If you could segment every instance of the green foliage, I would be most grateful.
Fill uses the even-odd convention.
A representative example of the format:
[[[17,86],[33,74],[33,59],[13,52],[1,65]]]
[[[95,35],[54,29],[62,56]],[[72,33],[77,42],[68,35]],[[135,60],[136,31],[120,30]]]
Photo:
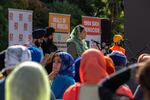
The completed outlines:
[[[93,5],[95,1],[98,1],[96,0],[66,0],[71,4],[73,4],[78,6],[86,15],[90,16],[94,16],[94,12],[95,14],[94,10]],[[81,15],[80,14],[80,16],[81,16]]]
[[[54,1],[53,3],[49,3],[48,5],[49,9],[49,12],[57,13],[70,14],[71,16],[71,28],[72,28],[78,24],[81,24],[81,16],[84,15],[84,12],[77,6],[73,4],[71,4],[66,1],[62,2]]]
[[[48,10],[45,4],[38,0],[8,0],[1,2],[0,9],[0,32],[2,32],[2,36],[1,37],[3,38],[0,38],[0,51],[1,51],[7,48],[8,44],[8,23],[7,25],[8,21],[8,8],[23,9],[32,10],[34,11],[33,16],[33,28],[40,28],[44,27],[43,28],[47,26],[48,24]]]
[[[116,33],[122,32],[123,34],[124,30],[124,9],[123,0],[107,0],[109,1],[105,0],[106,6],[104,7],[105,11],[104,9],[105,15],[109,16],[107,17],[110,18],[112,25],[112,31],[113,33],[118,32]]]
[[[124,32],[124,9],[123,0],[66,0],[72,4],[76,5],[88,16],[94,16],[102,18],[109,18],[112,24],[112,30],[113,34],[115,32]]]
[[[23,9],[27,9],[28,7],[28,0],[7,0],[7,2],[4,2],[3,8],[4,7],[6,11],[8,9],[6,8],[10,8]]]
[[[8,30],[7,32],[8,28],[7,21],[7,17],[4,11],[4,9],[2,5],[0,5],[0,34],[1,32],[0,37],[0,51],[1,51],[7,48],[8,44],[8,35],[7,37]]]
[[[26,9],[31,10],[33,10],[33,28],[35,29],[40,28],[44,28],[48,26],[48,9],[46,5],[47,4],[45,4],[39,0],[29,0],[28,3],[29,3],[29,7]]]
[[[43,26],[43,28],[47,26],[48,24],[47,19],[48,21],[48,10],[46,6],[46,4],[45,4],[39,0],[8,0],[10,1],[5,3],[5,8],[13,8],[20,9],[33,10],[34,14],[33,12],[33,21],[34,19],[33,23],[33,27],[34,29],[38,28],[42,28]]]
[[[0,38],[0,51],[6,48],[8,44],[7,42],[8,24],[7,25],[8,21],[7,19],[8,17],[8,8],[25,9],[29,10],[33,10],[33,27],[34,29],[39,28],[43,28],[47,26],[48,24],[48,14],[49,12],[56,13],[70,14],[71,16],[71,29],[78,24],[81,24],[81,16],[85,15],[86,16],[93,16],[103,18],[109,18],[112,24],[112,32],[115,33],[124,33],[124,9],[123,0],[0,0],[0,32],[2,32],[2,38]]]

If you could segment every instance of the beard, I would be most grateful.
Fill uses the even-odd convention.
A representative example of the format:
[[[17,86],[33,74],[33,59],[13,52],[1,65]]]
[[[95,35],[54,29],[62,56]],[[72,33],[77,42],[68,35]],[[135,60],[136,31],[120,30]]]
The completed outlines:
[[[40,43],[37,41],[35,41],[35,45],[38,47],[41,47],[41,43]]]
[[[49,39],[48,37],[47,42],[49,44],[53,43],[53,39]]]

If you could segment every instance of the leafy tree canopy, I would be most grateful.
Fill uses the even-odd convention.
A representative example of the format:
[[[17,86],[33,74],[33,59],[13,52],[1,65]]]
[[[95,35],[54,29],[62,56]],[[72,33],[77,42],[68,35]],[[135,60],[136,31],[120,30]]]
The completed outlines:
[[[7,43],[8,23],[7,17],[8,13],[8,8],[15,8],[22,9],[33,10],[33,27],[34,29],[39,28],[43,28],[47,26],[48,24],[48,13],[50,12],[57,13],[70,14],[71,16],[71,29],[78,24],[82,23],[81,22],[81,17],[82,15],[89,16],[93,16],[103,18],[101,17],[110,19],[112,26],[112,32],[115,33],[123,33],[124,31],[124,9],[123,0],[0,0],[0,31],[2,34],[2,38],[0,39],[0,43],[3,43],[3,45],[0,44],[0,52],[3,48],[4,50],[7,46]]]

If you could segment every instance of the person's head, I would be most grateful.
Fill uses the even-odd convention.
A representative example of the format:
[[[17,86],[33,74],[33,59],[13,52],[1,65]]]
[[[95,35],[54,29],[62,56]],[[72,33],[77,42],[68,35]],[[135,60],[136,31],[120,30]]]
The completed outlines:
[[[123,46],[123,36],[119,34],[115,35],[114,34],[113,41],[114,43],[119,46]]]
[[[40,47],[43,42],[43,39],[45,34],[45,30],[41,29],[38,29],[32,32],[33,43],[38,47]]]
[[[118,35],[114,35],[113,40],[114,43],[117,43],[123,40],[123,39],[122,35],[116,34]]]
[[[73,77],[75,73],[75,70],[73,65],[74,61],[73,57],[68,53],[66,52],[59,52],[55,54],[53,60],[53,69],[51,70],[55,71],[60,75],[67,75]]]
[[[47,76],[48,76],[46,72],[45,71],[42,66],[34,62],[26,62],[19,64],[8,77],[6,80],[5,93],[6,94],[5,96],[6,100],[50,100],[50,84]]]
[[[70,38],[75,38],[73,37],[78,38],[82,40],[86,38],[86,34],[87,34],[85,30],[85,27],[82,25],[78,25],[72,30],[74,31],[72,31],[70,36],[72,37]]]
[[[81,59],[82,57],[80,64],[80,70],[79,68],[80,78],[82,83],[92,84],[96,84],[106,77],[107,77],[108,73],[107,75],[106,68],[106,61],[103,54],[100,50],[94,49],[89,49],[87,50],[82,54]]]
[[[6,51],[5,52],[5,67],[2,71],[2,72],[6,72],[8,75],[15,67],[15,66],[25,61],[31,61],[31,54],[27,47],[20,45],[16,45],[8,47]]]
[[[150,59],[150,54],[144,53],[142,54],[138,57],[138,58],[137,62],[140,63]]]
[[[104,48],[106,45],[106,43],[104,42],[102,42],[101,46]]]
[[[149,100],[150,100],[150,77],[149,79],[150,75],[150,60],[148,60],[142,63],[139,63],[139,67],[136,77],[137,75],[137,79],[138,79],[141,86],[144,92],[144,96],[149,95]]]
[[[46,27],[45,31],[46,29],[46,33],[44,37],[49,40],[53,41],[53,37],[55,30],[53,27]]]
[[[114,51],[109,54],[108,55],[113,61],[116,68],[116,72],[117,71],[121,69],[125,66],[126,66],[127,62],[127,59],[126,54],[125,56],[122,52],[116,51]]]

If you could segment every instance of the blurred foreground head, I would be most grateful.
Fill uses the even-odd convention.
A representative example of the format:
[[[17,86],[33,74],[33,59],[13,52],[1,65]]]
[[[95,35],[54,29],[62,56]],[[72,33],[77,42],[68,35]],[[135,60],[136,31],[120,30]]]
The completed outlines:
[[[125,67],[123,66],[126,66],[127,62],[127,58],[126,55],[118,51],[114,51],[109,54],[108,55],[113,61],[116,68],[116,72],[117,71],[121,69]]]
[[[96,84],[103,79],[108,76],[107,72],[106,71],[106,61],[102,52],[96,49],[89,49],[87,50],[83,53],[81,57],[82,57],[80,64],[80,74],[81,82],[83,83],[92,84]]]
[[[23,62],[27,61],[31,61],[31,54],[27,47],[20,45],[12,45],[14,46],[9,46],[5,52],[5,68],[1,71],[3,72],[7,72],[8,75],[11,71],[12,70],[17,66],[15,65],[17,65]]]
[[[50,90],[48,78],[46,73],[42,66],[34,62],[25,62],[20,64],[19,64],[8,77],[6,81],[6,85],[5,90],[6,94],[5,96],[6,100],[50,100]]]
[[[150,60],[150,54],[144,53],[142,54],[138,57],[137,63],[138,62],[139,63],[144,62],[148,60]]]
[[[144,91],[144,93],[149,94],[150,94],[150,77],[149,79],[150,75],[150,60],[148,60],[144,62],[139,64],[139,67],[137,75],[136,75],[138,79],[140,84],[141,84],[141,86]]]

